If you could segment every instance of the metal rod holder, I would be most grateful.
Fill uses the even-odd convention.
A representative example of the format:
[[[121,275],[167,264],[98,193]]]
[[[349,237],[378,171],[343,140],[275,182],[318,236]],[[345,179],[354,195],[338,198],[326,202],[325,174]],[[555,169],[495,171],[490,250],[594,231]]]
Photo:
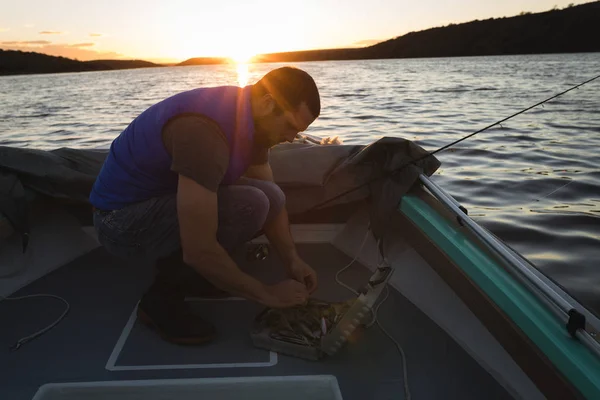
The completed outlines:
[[[566,325],[569,320],[569,311],[577,309],[558,294],[554,289],[549,286],[535,274],[520,260],[501,242],[471,219],[470,217],[461,210],[460,205],[454,198],[423,174],[418,177],[422,184],[447,208],[452,211],[467,228],[478,237],[487,248],[501,257],[509,268],[509,272],[530,289],[533,294],[562,322]],[[594,340],[586,330],[582,329],[577,329],[575,336],[587,347],[600,358],[600,344]]]

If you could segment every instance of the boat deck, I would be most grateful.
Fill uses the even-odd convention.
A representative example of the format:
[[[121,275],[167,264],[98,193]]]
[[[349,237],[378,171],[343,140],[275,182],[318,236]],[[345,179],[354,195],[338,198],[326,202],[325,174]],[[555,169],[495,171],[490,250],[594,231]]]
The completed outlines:
[[[50,324],[64,311],[64,304],[57,299],[39,298],[0,302],[0,317],[3,327],[0,331],[0,399],[32,399],[40,386],[46,383],[222,377],[316,375],[335,375],[344,399],[404,399],[402,362],[395,346],[376,325],[364,331],[338,353],[318,361],[309,361],[254,348],[249,335],[250,323],[263,307],[241,299],[203,300],[190,299],[198,313],[216,325],[219,334],[213,342],[199,347],[178,346],[165,342],[135,318],[135,306],[153,278],[152,265],[119,260],[98,248],[26,286],[12,296],[43,293],[61,296],[70,303],[70,311],[62,322],[45,334],[13,352],[9,349],[17,340]],[[380,309],[379,321],[403,347],[406,354],[411,395],[415,399],[505,399],[511,397],[503,387],[436,324],[391,286],[390,296]],[[335,283],[335,272],[349,263],[352,259],[328,243],[297,244],[300,255],[317,270],[320,286],[314,297],[322,300],[341,301],[353,296],[348,290]],[[244,248],[232,256],[243,269],[267,282],[276,282],[284,275],[275,254],[262,261],[246,261]],[[357,288],[367,282],[371,271],[357,262],[340,277],[344,282]]]

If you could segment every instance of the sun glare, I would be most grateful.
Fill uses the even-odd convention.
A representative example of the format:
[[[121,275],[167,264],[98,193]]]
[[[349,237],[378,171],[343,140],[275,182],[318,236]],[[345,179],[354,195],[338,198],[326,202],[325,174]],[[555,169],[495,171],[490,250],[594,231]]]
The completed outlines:
[[[230,57],[232,59],[237,63],[246,63],[250,61],[250,60],[253,56],[254,55],[249,52],[244,50],[238,50],[234,52],[233,52]]]
[[[237,64],[237,68],[238,86],[243,87],[245,87],[248,83],[249,75],[248,64],[246,63],[242,63],[238,62]]]

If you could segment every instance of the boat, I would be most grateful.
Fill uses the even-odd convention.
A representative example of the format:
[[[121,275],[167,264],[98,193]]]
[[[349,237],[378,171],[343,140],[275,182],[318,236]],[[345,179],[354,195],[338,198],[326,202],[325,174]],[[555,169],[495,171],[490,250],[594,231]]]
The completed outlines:
[[[270,158],[276,181],[286,193],[291,231],[299,253],[319,274],[319,287],[312,297],[324,302],[348,302],[364,310],[349,316],[349,310],[329,332],[324,332],[316,359],[306,359],[282,347],[257,346],[251,329],[265,308],[240,298],[188,299],[195,311],[215,324],[219,334],[213,342],[197,347],[180,346],[164,341],[136,318],[137,302],[152,280],[153,270],[149,263],[124,261],[109,255],[97,242],[86,197],[107,151],[62,149],[47,151],[0,147],[0,212],[0,296],[6,300],[0,302],[0,398],[45,400],[106,398],[115,399],[307,399],[600,399],[600,320],[520,254],[468,216],[468,211],[431,178],[440,162],[411,141],[386,137],[367,145],[348,145],[306,136],[294,142],[273,147]],[[279,262],[264,236],[259,236],[231,255],[241,268],[268,283],[282,278]]]

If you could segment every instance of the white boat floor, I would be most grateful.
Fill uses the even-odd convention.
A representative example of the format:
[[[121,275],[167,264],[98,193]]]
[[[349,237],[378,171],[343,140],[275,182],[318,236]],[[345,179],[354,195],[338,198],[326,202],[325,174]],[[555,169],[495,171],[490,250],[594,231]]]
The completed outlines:
[[[179,346],[164,342],[150,329],[136,321],[134,310],[140,297],[153,279],[152,265],[119,260],[98,248],[20,290],[14,296],[43,293],[61,296],[70,303],[71,308],[64,320],[50,331],[13,352],[8,349],[19,339],[44,327],[62,313],[65,304],[55,299],[41,298],[0,302],[0,399],[31,399],[41,385],[48,383],[245,376],[335,375],[344,399],[404,399],[402,361],[394,345],[375,324],[337,354],[318,361],[309,361],[253,348],[249,335],[250,323],[263,307],[241,299],[191,301],[198,313],[215,324],[219,334],[213,342],[199,347]],[[398,292],[390,288],[391,294],[379,311],[379,320],[403,347],[407,358],[409,385],[413,399],[505,399],[510,397],[504,388],[439,327]],[[298,250],[302,257],[318,271],[319,288],[313,297],[330,301],[346,300],[354,295],[334,282],[335,272],[351,261],[349,257],[329,244],[297,244]],[[276,282],[284,275],[275,254],[263,261],[247,261],[243,249],[233,256],[243,269],[267,282]],[[370,274],[368,269],[357,262],[341,277],[344,282],[357,288],[366,283]]]

